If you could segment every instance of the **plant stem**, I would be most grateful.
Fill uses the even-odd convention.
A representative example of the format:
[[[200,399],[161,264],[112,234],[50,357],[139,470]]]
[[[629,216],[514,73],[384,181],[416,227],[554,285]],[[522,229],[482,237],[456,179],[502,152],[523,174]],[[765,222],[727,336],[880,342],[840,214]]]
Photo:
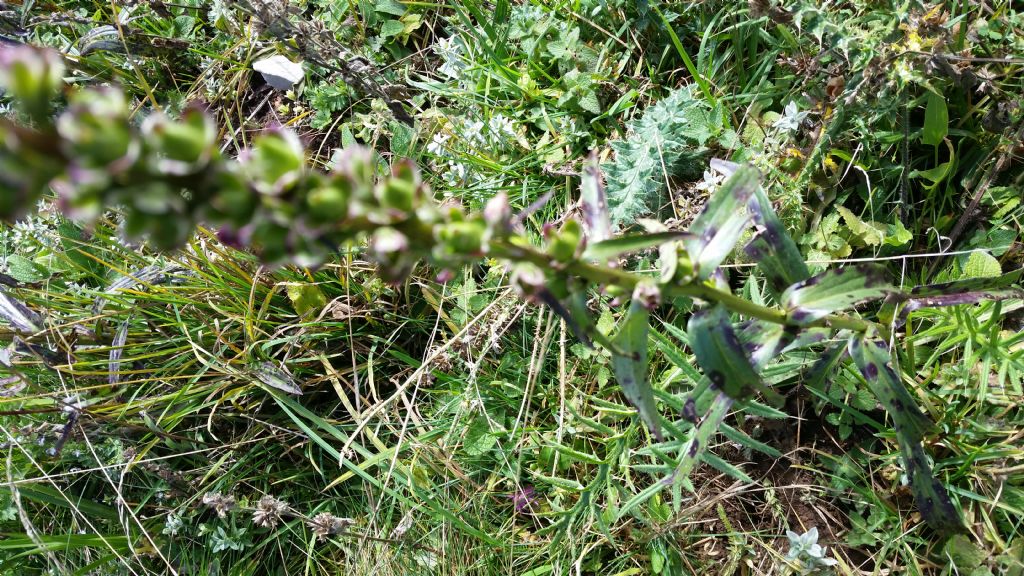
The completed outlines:
[[[556,262],[548,255],[525,243],[510,241],[492,241],[489,252],[491,256],[512,261],[529,262],[544,269],[561,269],[568,274],[581,277],[601,285],[614,285],[631,292],[645,277],[623,270],[576,260],[568,263]],[[697,280],[685,284],[660,286],[662,293],[667,296],[682,296],[700,299],[721,304],[730,310],[744,316],[782,325],[797,325],[785,311],[756,304],[727,291],[722,290]],[[871,321],[840,314],[831,314],[814,322],[800,326],[814,326],[865,332],[871,329],[887,334],[885,327]]]

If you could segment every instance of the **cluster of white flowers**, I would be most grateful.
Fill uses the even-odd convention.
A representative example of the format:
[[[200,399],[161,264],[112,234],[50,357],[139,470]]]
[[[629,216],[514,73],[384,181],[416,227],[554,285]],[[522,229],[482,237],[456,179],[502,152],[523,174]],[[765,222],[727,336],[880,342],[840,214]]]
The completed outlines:
[[[459,40],[455,36],[448,38],[443,38],[437,41],[432,47],[435,53],[442,59],[443,63],[438,69],[439,73],[453,79],[458,79],[462,77],[462,73],[467,67],[467,63],[464,57],[463,46]]]
[[[454,121],[447,127],[452,131],[438,131],[427,145],[426,150],[436,158],[436,166],[442,174],[442,178],[447,188],[458,188],[477,181],[480,177],[460,159],[463,154],[481,155],[508,150],[514,145],[516,137],[515,124],[502,114],[495,114],[487,122],[477,119],[462,119]],[[453,193],[449,191],[445,194],[450,197]]]

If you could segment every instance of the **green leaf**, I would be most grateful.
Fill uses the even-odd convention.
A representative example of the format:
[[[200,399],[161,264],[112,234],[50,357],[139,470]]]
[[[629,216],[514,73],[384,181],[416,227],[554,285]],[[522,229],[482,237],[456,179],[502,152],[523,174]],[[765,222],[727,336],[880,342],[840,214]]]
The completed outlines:
[[[1002,273],[1002,269],[998,260],[986,252],[982,251],[975,251],[971,253],[963,264],[962,269],[961,279],[994,278],[999,277]]]
[[[306,283],[286,283],[287,294],[295,311],[299,316],[304,318],[311,315],[319,313],[327,305],[327,298],[316,284]]]
[[[407,9],[404,5],[396,0],[377,0],[374,4],[374,11],[395,16],[401,16],[405,14]]]
[[[748,225],[750,218],[746,205],[759,186],[759,172],[751,166],[740,166],[713,194],[690,228],[693,236],[684,241],[698,276],[702,279],[708,278],[731,252]]]
[[[648,348],[649,312],[641,298],[634,297],[625,318],[613,340],[614,348],[612,360],[615,375],[627,400],[638,410],[640,417],[654,436],[661,442],[660,422],[653,393],[648,378]]]
[[[399,35],[405,30],[405,26],[401,21],[392,19],[384,22],[381,27],[380,35],[385,38]]]
[[[623,255],[656,247],[668,242],[682,238],[691,236],[688,232],[672,231],[645,234],[625,235],[595,243],[588,246],[584,252],[583,258],[591,260],[606,260],[618,258]]]
[[[693,349],[699,364],[714,387],[736,400],[741,401],[751,400],[756,392],[760,392],[772,403],[781,403],[781,397],[763,384],[734,330],[725,308],[719,304],[707,309],[694,313],[689,320],[687,329],[690,345]]]
[[[877,246],[881,245],[885,238],[885,231],[882,226],[874,222],[866,222],[858,217],[853,212],[842,206],[837,206],[836,209],[842,216],[851,233],[866,246]]]
[[[468,428],[463,443],[463,449],[465,453],[471,456],[480,456],[490,451],[497,442],[497,438],[491,433],[490,426],[485,416],[479,415],[473,421]]]
[[[896,289],[884,279],[884,270],[874,265],[860,264],[830,270],[789,287],[781,296],[781,301],[793,321],[799,324],[807,324],[824,317],[833,312],[850,308],[859,303],[882,297]]]
[[[848,352],[869,386],[892,419],[913,494],[924,519],[932,528],[941,533],[952,533],[960,531],[963,525],[958,513],[941,483],[934,477],[921,443],[923,438],[934,431],[935,427],[931,420],[922,412],[894,369],[885,343],[880,341],[866,342],[861,335],[852,335],[849,341]]]
[[[922,143],[929,145],[938,146],[948,134],[949,121],[947,105],[944,97],[936,93],[929,91],[927,95],[927,101],[925,113],[925,120],[921,138]]]
[[[46,268],[27,258],[18,254],[12,254],[7,257],[8,274],[20,282],[27,283],[32,283],[41,282],[49,278],[50,274]]]

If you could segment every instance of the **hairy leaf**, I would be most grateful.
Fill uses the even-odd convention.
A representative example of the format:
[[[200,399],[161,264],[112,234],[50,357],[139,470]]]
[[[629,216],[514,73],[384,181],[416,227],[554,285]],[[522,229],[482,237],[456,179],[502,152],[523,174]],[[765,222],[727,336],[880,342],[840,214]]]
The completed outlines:
[[[780,299],[789,313],[792,320],[799,324],[806,324],[824,317],[833,312],[850,308],[859,303],[883,297],[895,289],[884,279],[884,272],[881,268],[871,265],[856,265],[832,269],[786,288]]]
[[[707,141],[723,133],[722,121],[712,115],[705,102],[694,94],[693,87],[684,87],[672,92],[665,98],[648,107],[641,118],[629,123],[629,138],[611,143],[616,156],[606,169],[610,214],[612,223],[618,226],[628,226],[638,217],[648,214],[660,204],[667,176],[699,177],[704,167],[702,159]]]
[[[740,166],[712,195],[702,211],[695,220],[690,229],[693,235],[684,242],[700,278],[707,279],[732,250],[747,226],[750,218],[746,208],[747,202],[759,186],[759,172],[751,166]]]
[[[654,397],[648,378],[648,351],[649,311],[642,300],[634,296],[627,313],[613,341],[614,346],[612,362],[615,374],[625,396],[638,411],[641,418],[655,437],[661,441],[660,424]]]
[[[708,309],[693,313],[688,324],[688,337],[698,361],[712,385],[734,399],[743,401],[752,399],[755,392],[760,392],[773,403],[781,401],[781,397],[763,384],[746,352],[737,337],[725,308],[719,304]]]
[[[921,512],[927,523],[939,532],[946,533],[961,530],[962,523],[956,510],[940,482],[934,478],[921,444],[924,437],[934,431],[935,425],[921,410],[891,365],[890,355],[884,343],[880,341],[866,342],[861,335],[853,335],[849,340],[848,351],[869,386],[893,420],[897,438],[915,499]]]

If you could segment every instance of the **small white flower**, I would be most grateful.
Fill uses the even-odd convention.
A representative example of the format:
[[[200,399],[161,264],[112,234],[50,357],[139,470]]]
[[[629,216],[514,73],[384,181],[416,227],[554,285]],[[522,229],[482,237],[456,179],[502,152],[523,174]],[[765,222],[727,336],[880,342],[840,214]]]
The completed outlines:
[[[772,126],[784,132],[791,132],[796,131],[809,114],[809,111],[800,111],[796,101],[790,101],[785,108],[782,116],[772,124]]]
[[[473,145],[478,145],[483,144],[484,140],[483,131],[484,125],[483,121],[476,120],[468,122],[464,130],[463,136],[466,141]]]
[[[426,148],[429,153],[439,156],[444,155],[447,151],[447,143],[450,138],[449,134],[439,132],[434,135]]]

